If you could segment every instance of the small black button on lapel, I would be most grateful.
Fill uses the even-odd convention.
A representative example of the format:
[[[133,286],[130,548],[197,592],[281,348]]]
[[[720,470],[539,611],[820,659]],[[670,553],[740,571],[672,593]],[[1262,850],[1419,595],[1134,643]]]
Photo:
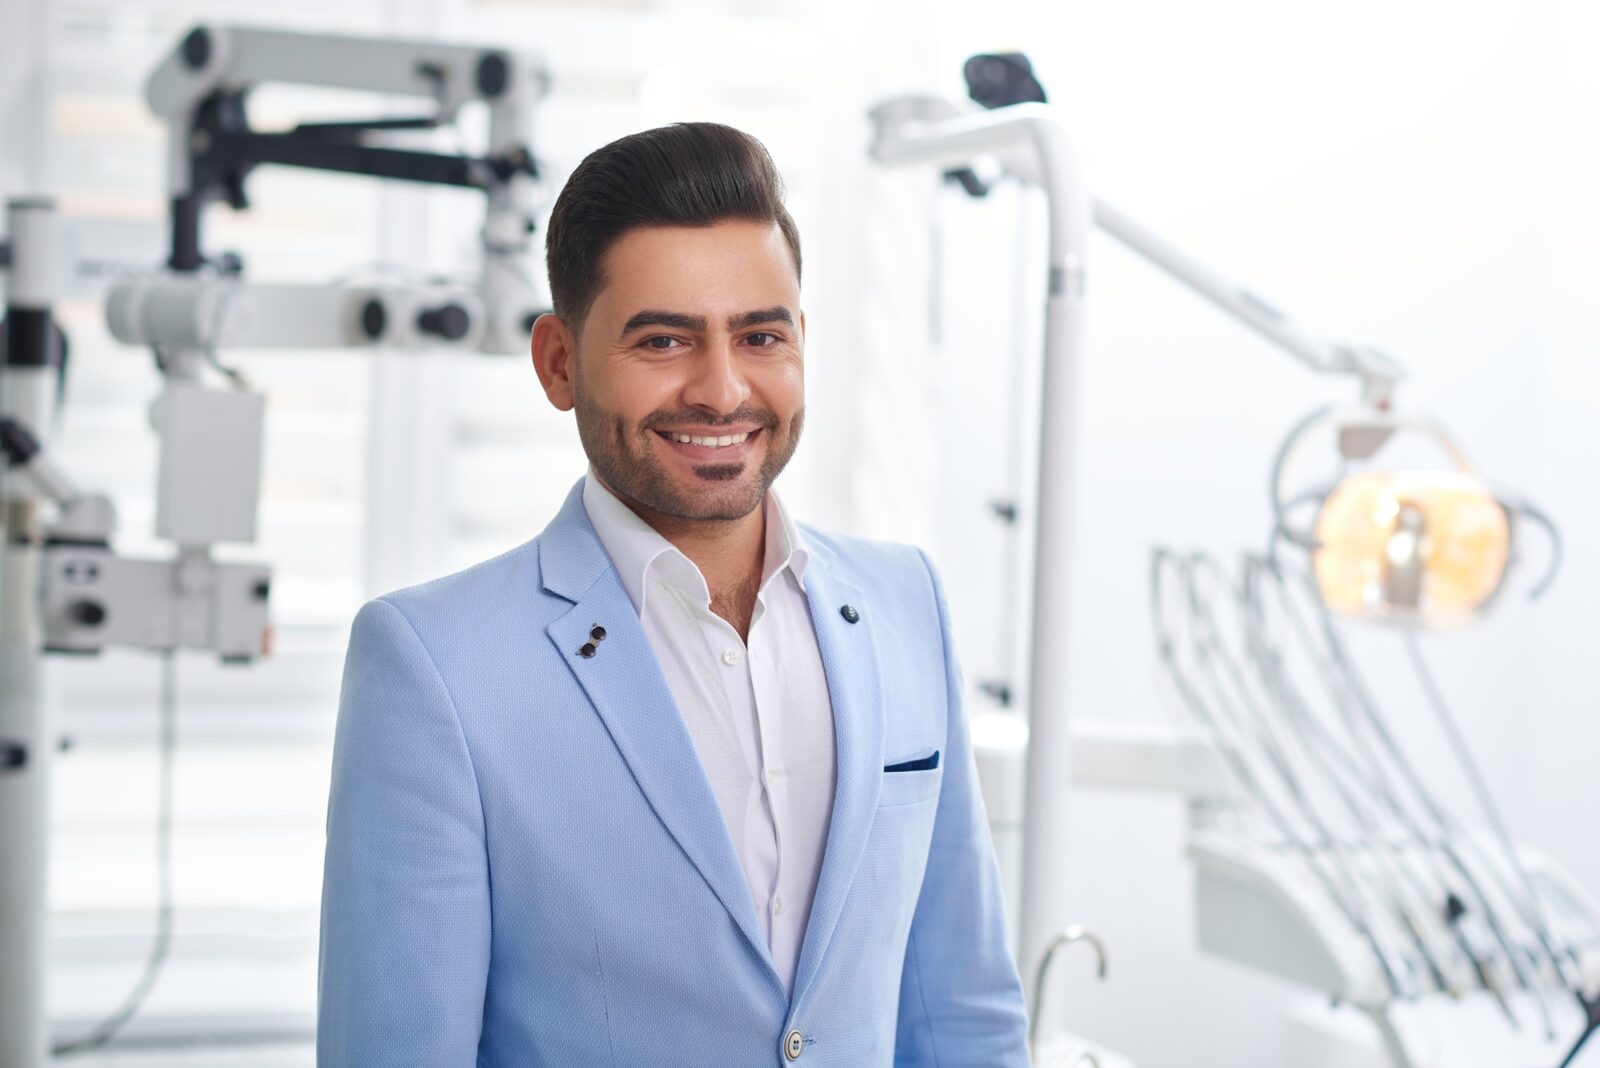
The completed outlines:
[[[595,656],[599,643],[607,637],[607,630],[601,625],[597,623],[592,626],[590,633],[591,641],[584,643],[578,650],[579,655],[585,658],[591,658]]]
[[[857,623],[860,617],[858,612],[852,605],[846,604],[840,608],[840,613],[845,620],[852,624]]]

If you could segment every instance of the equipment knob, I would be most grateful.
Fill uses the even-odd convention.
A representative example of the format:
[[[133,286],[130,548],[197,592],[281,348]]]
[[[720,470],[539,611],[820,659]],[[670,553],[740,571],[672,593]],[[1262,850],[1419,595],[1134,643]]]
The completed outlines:
[[[376,340],[382,337],[387,327],[387,314],[383,303],[376,299],[368,299],[364,304],[361,311],[360,322],[363,332],[369,340]]]
[[[75,622],[83,626],[98,627],[104,623],[107,615],[105,607],[97,601],[81,600],[72,603],[68,609],[68,616]]]
[[[471,326],[471,320],[467,311],[459,305],[452,303],[421,312],[417,320],[417,327],[420,332],[435,335],[445,340],[456,341],[466,336]]]

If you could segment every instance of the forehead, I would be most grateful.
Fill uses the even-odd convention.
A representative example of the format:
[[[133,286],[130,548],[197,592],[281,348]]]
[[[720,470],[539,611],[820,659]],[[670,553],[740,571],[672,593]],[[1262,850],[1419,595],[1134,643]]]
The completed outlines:
[[[782,303],[792,308],[798,303],[798,282],[793,256],[778,224],[771,222],[730,220],[703,227],[643,227],[628,232],[611,244],[602,262],[603,284],[591,313],[626,317],[645,306],[674,311],[740,311]]]

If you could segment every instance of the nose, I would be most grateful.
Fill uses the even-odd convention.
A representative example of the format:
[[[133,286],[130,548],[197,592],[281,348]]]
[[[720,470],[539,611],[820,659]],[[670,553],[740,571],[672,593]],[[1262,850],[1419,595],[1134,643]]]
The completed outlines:
[[[691,363],[690,376],[684,387],[683,397],[684,405],[723,414],[734,412],[750,398],[751,391],[731,339],[720,339],[706,343],[696,354]]]

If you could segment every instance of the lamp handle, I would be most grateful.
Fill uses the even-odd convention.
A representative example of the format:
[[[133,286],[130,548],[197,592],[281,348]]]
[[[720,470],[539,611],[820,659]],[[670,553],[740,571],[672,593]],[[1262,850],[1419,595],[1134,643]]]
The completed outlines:
[[[1292,428],[1275,454],[1269,481],[1269,498],[1276,532],[1294,544],[1309,551],[1318,547],[1310,530],[1297,529],[1288,521],[1287,512],[1314,497],[1308,493],[1291,498],[1286,495],[1288,473],[1311,435],[1331,425],[1339,428],[1341,455],[1347,459],[1364,459],[1373,455],[1400,430],[1413,430],[1432,440],[1460,472],[1476,476],[1475,469],[1442,424],[1432,418],[1418,414],[1365,407],[1355,408],[1326,406],[1312,411]]]

